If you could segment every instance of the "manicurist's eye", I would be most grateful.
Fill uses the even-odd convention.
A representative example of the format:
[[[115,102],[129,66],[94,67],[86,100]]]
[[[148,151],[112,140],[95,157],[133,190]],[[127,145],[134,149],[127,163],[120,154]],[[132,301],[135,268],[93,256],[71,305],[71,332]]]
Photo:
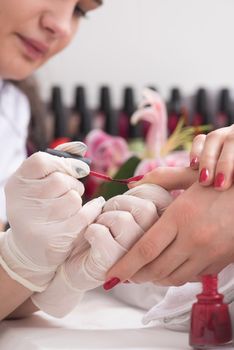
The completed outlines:
[[[79,17],[86,17],[86,12],[78,5],[77,5],[74,10],[74,16]]]

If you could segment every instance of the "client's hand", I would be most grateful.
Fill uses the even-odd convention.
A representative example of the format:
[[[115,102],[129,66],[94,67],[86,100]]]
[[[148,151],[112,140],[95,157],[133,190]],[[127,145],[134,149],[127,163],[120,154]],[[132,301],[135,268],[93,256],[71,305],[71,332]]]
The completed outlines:
[[[91,225],[87,221],[87,229],[82,232],[78,237],[75,247],[71,254],[64,264],[60,267],[54,279],[45,292],[35,294],[32,298],[34,304],[44,311],[52,315],[59,317],[63,316],[72,310],[80,300],[85,291],[93,289],[101,285],[105,279],[106,273],[110,267],[128,251],[132,246],[157,219],[162,212],[171,202],[171,198],[167,191],[158,186],[149,184],[140,186],[129,191],[122,195],[116,196],[106,202],[102,212]],[[91,201],[80,210],[81,215],[88,214],[90,211],[89,207],[93,201]]]

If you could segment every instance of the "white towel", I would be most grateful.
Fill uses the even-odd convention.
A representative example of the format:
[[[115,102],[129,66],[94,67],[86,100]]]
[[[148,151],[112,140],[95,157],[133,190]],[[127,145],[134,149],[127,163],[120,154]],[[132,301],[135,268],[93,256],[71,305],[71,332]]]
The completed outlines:
[[[147,310],[149,310],[143,318],[143,324],[147,324],[152,321],[158,321],[166,328],[178,331],[188,331],[190,324],[190,313],[193,303],[197,300],[196,295],[200,293],[202,289],[201,283],[186,283],[185,285],[178,287],[164,287],[155,285],[151,283],[144,284],[128,284],[116,286],[112,292],[116,298],[130,305]],[[218,289],[220,293],[224,294],[224,301],[229,304],[231,316],[233,319],[233,327],[234,325],[234,263],[228,266],[219,274]]]
[[[155,305],[161,302],[165,296],[167,292],[169,287],[157,286],[151,283],[137,284],[132,283],[130,284],[119,284],[109,292],[111,294],[117,299],[127,304],[147,311]]]
[[[189,329],[190,321],[190,312],[193,304],[196,300],[196,295],[200,293],[202,289],[201,287],[201,283],[188,283],[180,287],[170,287],[162,300],[149,310],[143,318],[143,323],[146,324],[154,320],[158,320],[167,328],[180,331],[186,331]],[[219,275],[219,279],[218,288],[219,292],[224,295],[224,299],[226,303],[231,304],[234,300],[234,264],[231,264],[224,269]],[[229,310],[234,310],[234,303]]]

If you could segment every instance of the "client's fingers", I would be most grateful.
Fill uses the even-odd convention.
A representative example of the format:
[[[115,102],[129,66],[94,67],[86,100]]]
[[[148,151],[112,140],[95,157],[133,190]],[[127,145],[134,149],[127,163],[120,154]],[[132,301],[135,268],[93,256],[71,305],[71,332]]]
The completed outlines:
[[[133,188],[142,184],[149,183],[155,184],[160,186],[164,188],[169,191],[177,189],[185,189],[189,187],[198,180],[198,172],[193,170],[189,167],[185,168],[179,167],[159,167],[154,170],[146,174],[143,179],[137,182],[133,182],[129,184],[129,188]]]

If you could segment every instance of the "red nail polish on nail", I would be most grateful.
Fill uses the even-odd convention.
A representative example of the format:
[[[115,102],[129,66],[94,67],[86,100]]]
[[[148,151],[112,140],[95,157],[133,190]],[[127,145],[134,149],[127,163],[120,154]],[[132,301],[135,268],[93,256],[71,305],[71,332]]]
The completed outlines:
[[[195,157],[191,160],[190,164],[190,168],[191,166],[192,168],[197,166],[198,164],[198,159],[199,158]]]
[[[214,183],[214,187],[218,187],[219,188],[223,186],[225,179],[225,177],[223,173],[218,173],[216,176]]]
[[[190,345],[196,349],[205,348],[203,349],[216,345],[220,345],[228,343],[232,340],[232,333],[231,320],[228,308],[228,305],[223,302],[223,295],[217,292],[217,276],[213,275],[207,275],[202,277],[203,292],[197,296],[198,301],[193,304],[191,316],[190,335]]]
[[[104,283],[103,287],[105,290],[109,290],[116,286],[120,281],[120,279],[116,277],[113,278]]]
[[[209,176],[209,172],[207,168],[203,168],[200,173],[199,180],[199,182],[205,182],[208,178]]]

